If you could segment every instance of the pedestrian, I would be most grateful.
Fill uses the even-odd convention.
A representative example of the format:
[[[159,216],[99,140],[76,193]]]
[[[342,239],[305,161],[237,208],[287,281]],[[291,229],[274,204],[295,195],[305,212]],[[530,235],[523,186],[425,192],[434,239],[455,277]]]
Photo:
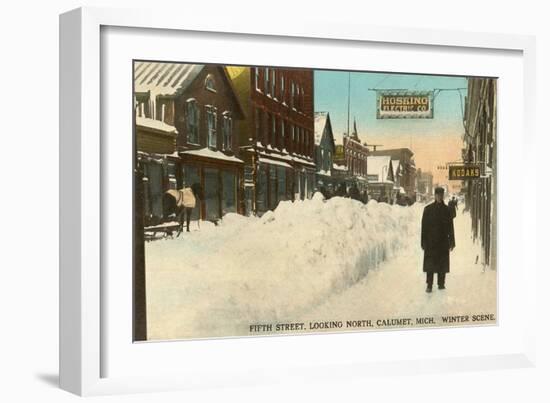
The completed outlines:
[[[451,200],[449,201],[448,206],[450,211],[451,217],[454,219],[456,217],[457,205],[457,201],[455,197],[453,196]]]
[[[344,183],[340,183],[337,189],[335,196],[343,197],[347,197],[347,193],[346,186]]]
[[[349,193],[349,197],[352,199],[359,201],[360,201],[361,197],[360,198],[360,193],[356,184],[353,184],[350,189]]]
[[[453,250],[455,246],[453,219],[451,215],[450,210],[443,200],[444,194],[444,189],[438,186],[434,191],[435,201],[424,208],[422,219],[421,232],[421,247],[424,252],[423,270],[426,274],[426,281],[427,285],[426,292],[432,292],[434,274],[437,273],[438,289],[445,289],[445,282],[446,274],[450,272],[449,256],[449,252]]]

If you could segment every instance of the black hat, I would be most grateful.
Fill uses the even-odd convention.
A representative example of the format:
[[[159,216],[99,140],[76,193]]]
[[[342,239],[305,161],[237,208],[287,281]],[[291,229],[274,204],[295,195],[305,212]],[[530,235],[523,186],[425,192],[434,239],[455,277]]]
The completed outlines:
[[[434,191],[434,194],[439,194],[443,195],[444,193],[444,188],[440,187],[436,187]]]

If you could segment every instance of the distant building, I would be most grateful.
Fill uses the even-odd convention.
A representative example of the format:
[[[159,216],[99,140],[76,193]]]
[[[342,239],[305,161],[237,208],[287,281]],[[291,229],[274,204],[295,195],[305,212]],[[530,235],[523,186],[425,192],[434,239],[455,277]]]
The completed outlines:
[[[400,187],[404,187],[405,195],[412,202],[416,201],[416,195],[417,191],[416,186],[416,166],[413,158],[414,154],[409,148],[396,148],[398,149],[377,150],[370,153],[371,156],[390,156],[392,160],[399,160],[399,164],[401,168],[400,183]]]
[[[246,119],[237,125],[241,137],[242,157],[245,162],[245,196],[247,213],[261,214],[270,209],[275,209],[280,201],[310,198],[315,188],[314,135],[313,96],[313,69],[288,69],[261,67],[249,67],[227,66],[228,71],[239,98],[246,111]]]
[[[350,135],[344,134],[343,139],[343,145],[336,145],[336,154],[333,162],[338,165],[345,166],[347,170],[347,175],[345,179],[346,185],[348,188],[353,185],[357,185],[359,192],[367,191],[368,184],[367,175],[367,158],[370,153],[366,144],[362,144],[359,138],[355,121],[354,120],[353,130]]]
[[[315,112],[314,117],[315,160],[316,168],[316,175],[317,187],[332,191],[335,189],[335,179],[332,175],[332,171],[334,170],[333,161],[335,150],[335,146],[329,112]]]
[[[400,197],[402,197],[406,194],[404,189],[401,185],[401,182],[404,170],[399,160],[395,158],[392,162],[393,171],[394,177],[394,187],[395,197],[396,201],[399,201]]]
[[[144,188],[144,205],[145,225],[158,223],[164,220],[163,194],[167,189],[185,187],[198,182],[204,190],[204,200],[199,200],[199,207],[194,212],[194,218],[216,220],[229,212],[243,213],[242,195],[243,171],[244,162],[240,159],[239,137],[234,132],[235,122],[244,119],[244,114],[224,66],[154,62],[134,62],[135,133],[138,158],[137,164],[143,178]]]
[[[368,191],[369,199],[373,199],[381,202],[385,202],[393,204],[396,200],[397,193],[394,187],[394,170],[391,157],[389,156],[368,156],[368,171],[367,175],[368,181]]]
[[[433,182],[433,174],[430,172],[425,172],[418,168],[417,173],[417,199],[426,201],[431,199],[433,196],[433,189],[434,191]]]

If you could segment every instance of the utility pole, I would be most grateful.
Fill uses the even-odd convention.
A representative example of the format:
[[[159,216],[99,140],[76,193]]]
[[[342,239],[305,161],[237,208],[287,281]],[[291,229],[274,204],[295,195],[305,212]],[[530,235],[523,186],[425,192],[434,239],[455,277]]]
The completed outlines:
[[[346,133],[348,137],[350,133],[350,99],[351,79],[351,72],[348,72],[348,97],[347,116],[347,131]]]

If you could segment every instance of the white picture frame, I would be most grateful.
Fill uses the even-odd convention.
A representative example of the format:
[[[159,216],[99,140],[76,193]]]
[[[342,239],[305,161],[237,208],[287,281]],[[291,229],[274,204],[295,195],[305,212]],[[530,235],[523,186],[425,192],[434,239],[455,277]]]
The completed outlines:
[[[82,8],[60,15],[60,382],[62,389],[81,395],[127,393],[223,386],[241,386],[301,379],[331,380],[384,373],[392,375],[448,371],[528,367],[535,363],[535,324],[532,316],[536,311],[534,286],[524,279],[536,277],[535,244],[527,241],[526,233],[535,233],[536,212],[522,203],[507,226],[523,237],[514,250],[521,269],[519,273],[504,271],[499,280],[499,313],[505,314],[498,326],[488,329],[425,330],[304,336],[269,337],[166,343],[158,343],[154,346],[134,345],[129,339],[124,350],[115,339],[118,329],[104,329],[112,323],[108,319],[112,313],[102,270],[108,258],[110,246],[103,233],[106,218],[101,209],[108,208],[109,198],[104,193],[110,175],[106,145],[112,144],[100,135],[107,129],[102,112],[102,69],[106,67],[102,58],[102,31],[107,27],[198,33],[255,38],[256,42],[292,41],[298,43],[326,42],[323,46],[374,44],[380,48],[393,46],[420,52],[430,49],[472,52],[480,57],[490,53],[509,52],[521,66],[521,74],[511,73],[509,78],[522,79],[518,97],[508,106],[516,108],[514,141],[520,141],[521,160],[527,160],[534,154],[535,42],[531,36],[399,28],[387,28],[307,20],[299,26],[288,27],[267,21],[236,21],[232,19],[204,18],[186,19],[184,24],[176,13],[168,14],[147,10],[115,10],[99,8]],[[475,332],[485,338],[497,337],[503,342],[486,354],[482,346],[467,345],[449,352],[438,350],[428,353],[413,352],[396,357],[370,359],[360,354],[354,355],[344,346],[376,340],[382,353],[402,338],[410,342],[428,343],[437,336],[468,339]],[[112,371],[105,363],[118,361],[141,362],[158,372],[135,373],[122,366]],[[535,178],[521,178],[510,169],[504,169],[500,178],[505,175],[519,187],[536,192]],[[506,242],[514,240],[499,231],[499,263],[504,268],[510,267]],[[164,356],[182,354],[188,358],[183,362],[168,362]],[[503,203],[499,216],[499,226],[510,208],[510,203]],[[514,308],[507,302],[516,297],[522,297],[521,308]],[[513,150],[504,144],[498,158],[510,155]],[[508,184],[499,179],[499,193],[505,194]],[[505,131],[508,117],[499,114],[499,122]],[[272,357],[254,365],[252,357]],[[285,358],[284,351],[294,352]],[[337,353],[334,346],[343,346]],[[488,73],[492,66],[484,66]]]

